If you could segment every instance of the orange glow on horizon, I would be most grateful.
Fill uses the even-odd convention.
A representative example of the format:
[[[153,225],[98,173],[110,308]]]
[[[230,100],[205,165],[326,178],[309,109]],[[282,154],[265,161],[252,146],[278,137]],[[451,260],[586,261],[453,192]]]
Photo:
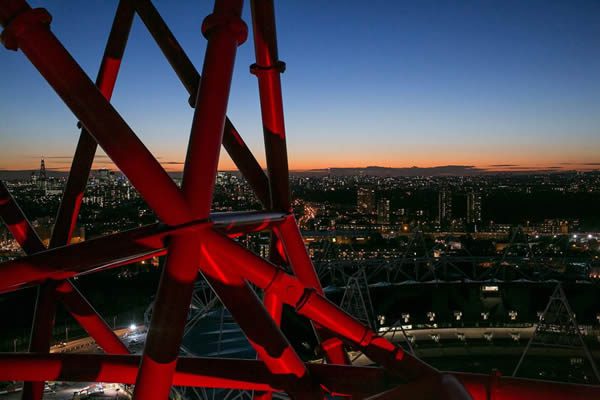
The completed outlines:
[[[413,167],[426,168],[449,166],[468,166],[478,169],[502,172],[536,170],[553,170],[560,171],[575,170],[588,171],[600,169],[600,162],[592,161],[587,161],[551,160],[544,162],[540,160],[525,162],[516,161],[502,162],[493,160],[443,159],[438,158],[431,160],[415,157],[414,159],[403,162],[387,162],[383,159],[336,159],[332,157],[317,158],[315,157],[299,160],[291,155],[289,167],[291,171],[298,171],[319,170],[333,168],[365,168],[369,166],[374,166],[388,168],[409,168]],[[39,170],[39,160],[30,157],[25,159],[5,160],[0,161],[0,170]],[[67,172],[70,168],[70,162],[60,162],[54,163],[52,157],[45,159],[47,170]],[[219,166],[219,171],[233,171],[238,170],[227,154],[223,154]],[[171,162],[162,164],[167,172],[181,172],[183,168],[183,161]],[[111,170],[117,170],[116,166],[110,161],[94,162],[93,169],[107,168]],[[264,160],[258,159],[261,166],[265,168]]]

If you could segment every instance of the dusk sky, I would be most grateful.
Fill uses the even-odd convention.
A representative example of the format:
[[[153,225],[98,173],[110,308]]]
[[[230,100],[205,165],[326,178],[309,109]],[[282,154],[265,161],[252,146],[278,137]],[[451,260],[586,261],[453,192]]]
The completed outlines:
[[[276,2],[280,57],[288,66],[282,77],[290,165],[292,169],[335,167],[471,165],[488,169],[503,164],[529,168],[553,167],[584,169],[600,168],[600,1],[374,1],[315,1],[285,0]],[[50,169],[67,169],[79,135],[75,118],[21,52],[0,49],[0,169],[36,169],[42,155]],[[169,170],[182,169],[193,112],[187,104],[188,95],[140,20],[136,18],[113,97],[113,104],[148,147]],[[94,81],[118,1],[30,1],[34,7],[45,7],[53,15],[52,30]],[[257,81],[247,69],[254,61],[252,37],[239,48],[228,114],[261,163],[264,159]],[[212,9],[213,1],[154,2],[198,69],[201,69],[206,42],[199,29],[203,19]],[[221,169],[234,167],[223,151]],[[95,167],[112,166],[106,158],[99,157]],[[245,3],[244,20],[250,25],[249,4]]]

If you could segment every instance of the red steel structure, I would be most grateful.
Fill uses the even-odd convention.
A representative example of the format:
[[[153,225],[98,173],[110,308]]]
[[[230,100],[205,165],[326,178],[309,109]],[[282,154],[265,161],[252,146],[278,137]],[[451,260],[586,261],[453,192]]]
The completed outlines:
[[[236,49],[247,39],[247,26],[241,18],[243,0],[215,0],[214,11],[202,23],[202,32],[208,41],[201,77],[150,0],[123,0],[119,3],[95,85],[50,30],[51,16],[45,9],[32,9],[24,0],[0,0],[1,39],[6,49],[21,50],[80,121],[81,133],[49,246],[45,247],[4,184],[0,184],[0,215],[27,255],[0,265],[0,294],[35,285],[39,286],[29,353],[0,353],[0,380],[26,380],[22,399],[40,400],[45,380],[135,382],[135,400],[167,399],[172,385],[253,390],[255,398],[270,398],[272,391],[283,391],[295,398],[323,398],[326,394],[380,399],[405,398],[432,399],[600,399],[599,387],[553,383],[484,375],[440,372],[378,335],[326,299],[291,210],[280,76],[286,65],[278,59],[273,0],[250,1],[256,61],[250,69],[258,81],[267,160],[266,175],[226,115]],[[195,109],[181,188],[177,186],[110,103],[134,15],[138,14],[190,95],[190,105]],[[134,263],[158,255],[167,255],[142,356],[132,355],[75,286],[70,278]],[[76,244],[69,244],[98,144],[102,148],[150,206],[162,222]],[[224,305],[228,308],[258,354],[258,360],[178,357],[195,280],[200,270]],[[210,213],[221,144],[225,148],[264,206],[262,211]],[[57,301],[61,303],[107,354],[48,354]],[[304,364],[279,328],[283,303],[313,322],[327,364]],[[271,231],[272,244],[270,260],[262,259],[233,240],[242,233]],[[377,366],[363,367],[349,365],[347,348],[363,351]],[[248,284],[263,290],[263,302]]]

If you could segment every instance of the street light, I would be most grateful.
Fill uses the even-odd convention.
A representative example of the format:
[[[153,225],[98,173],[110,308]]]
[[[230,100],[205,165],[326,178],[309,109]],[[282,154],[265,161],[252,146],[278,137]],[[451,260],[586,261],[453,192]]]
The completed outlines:
[[[461,320],[463,314],[462,311],[454,311],[454,313],[453,313],[456,320],[459,321]]]
[[[132,323],[131,325],[130,323],[129,330],[132,332],[136,330],[137,328],[136,324]]]

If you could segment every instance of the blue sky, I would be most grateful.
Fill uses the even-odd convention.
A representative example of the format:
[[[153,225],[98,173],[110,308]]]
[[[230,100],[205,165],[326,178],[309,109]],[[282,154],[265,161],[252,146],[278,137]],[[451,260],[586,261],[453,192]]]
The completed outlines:
[[[495,164],[513,164],[527,166],[575,165],[600,162],[600,1],[342,1],[312,2],[289,0],[276,2],[280,57],[289,67],[282,77],[291,168],[299,169],[344,166],[426,166],[456,164],[484,167]],[[49,157],[49,168],[66,168],[78,138],[76,120],[22,54],[0,50],[0,169],[37,167],[41,155]],[[138,17],[134,23],[112,102],[160,161],[183,161],[193,113],[187,104],[187,95]],[[63,2],[31,2],[32,6],[46,7],[53,16],[52,30],[94,80],[117,2],[111,1]],[[264,158],[256,78],[247,72],[254,56],[251,38],[239,48],[228,114],[261,162]],[[211,1],[154,2],[196,66],[201,68],[206,42],[200,32],[200,23],[213,7]],[[221,168],[231,168],[231,162],[223,155]],[[248,2],[243,17],[250,24]]]

